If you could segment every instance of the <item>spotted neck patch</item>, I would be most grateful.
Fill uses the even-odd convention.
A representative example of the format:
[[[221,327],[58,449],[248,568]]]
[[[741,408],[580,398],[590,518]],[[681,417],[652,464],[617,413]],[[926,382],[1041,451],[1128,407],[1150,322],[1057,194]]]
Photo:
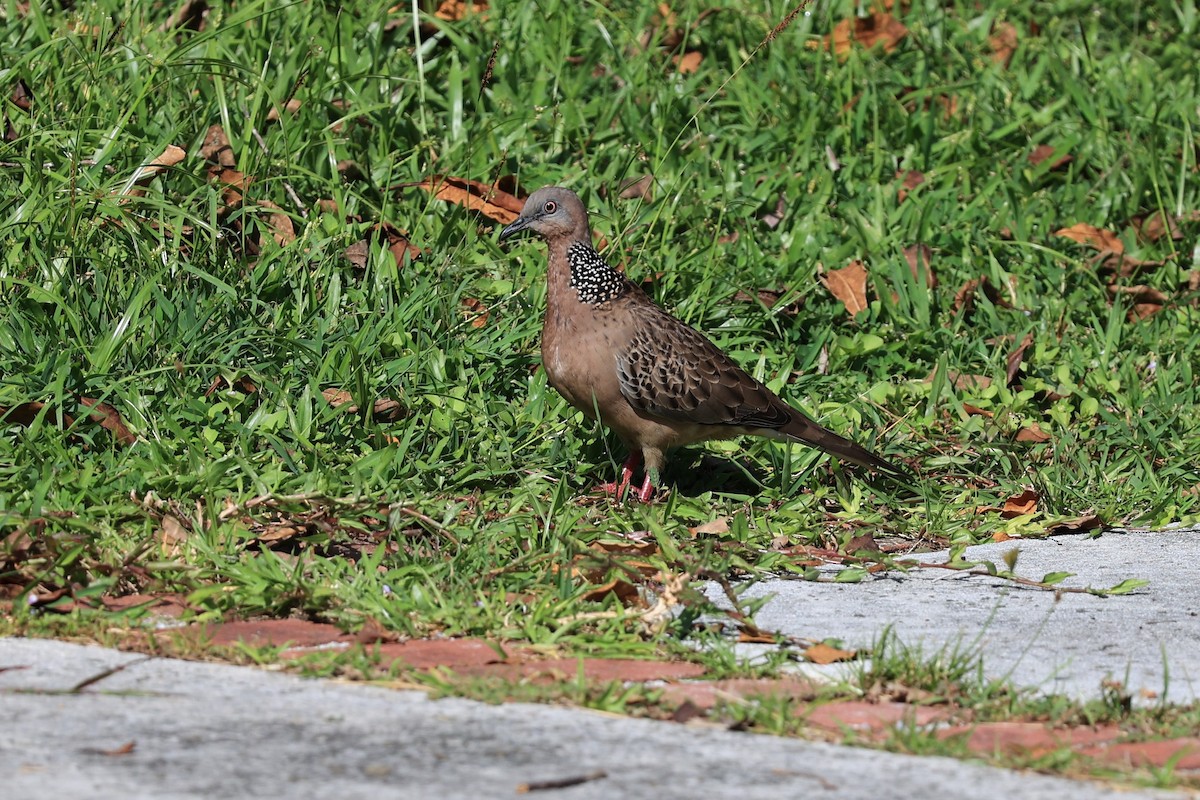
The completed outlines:
[[[566,254],[571,273],[570,286],[575,289],[581,302],[590,305],[599,305],[617,298],[626,292],[629,284],[623,275],[609,266],[599,254],[588,244],[575,242],[568,247]]]

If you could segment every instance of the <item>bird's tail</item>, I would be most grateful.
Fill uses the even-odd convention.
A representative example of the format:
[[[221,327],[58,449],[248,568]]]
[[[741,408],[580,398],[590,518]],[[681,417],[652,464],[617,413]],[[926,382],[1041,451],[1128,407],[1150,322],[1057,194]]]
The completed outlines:
[[[889,478],[910,487],[915,477],[909,470],[884,459],[865,448],[828,430],[811,420],[799,414],[793,414],[791,420],[779,430],[781,434],[822,450],[844,461],[879,472]]]

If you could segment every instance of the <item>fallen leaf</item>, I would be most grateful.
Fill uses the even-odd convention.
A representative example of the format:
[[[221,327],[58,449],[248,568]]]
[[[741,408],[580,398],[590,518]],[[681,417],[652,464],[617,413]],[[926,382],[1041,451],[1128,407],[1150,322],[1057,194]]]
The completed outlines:
[[[97,423],[110,432],[119,445],[127,446],[136,442],[136,437],[127,427],[114,407],[91,398],[79,397],[79,402],[90,409],[88,416],[90,420]],[[37,417],[48,405],[39,401],[30,401],[11,407],[0,406],[0,422],[21,425],[27,427],[31,426]],[[75,424],[75,418],[72,414],[63,412],[61,418],[64,429],[72,429]],[[53,423],[58,419],[52,408],[46,412],[45,419]]]
[[[157,537],[162,552],[165,557],[172,558],[178,557],[181,553],[183,544],[187,541],[189,534],[187,530],[175,516],[167,514],[162,517]]]
[[[782,297],[789,292],[785,289],[778,290],[761,288],[754,290],[752,294],[739,290],[732,299],[736,302],[759,302],[767,309],[774,309]],[[803,296],[798,298],[780,308],[777,313],[789,316],[797,316],[803,305]]]
[[[170,15],[166,21],[159,26],[159,32],[166,32],[174,30],[189,30],[195,32],[201,32],[204,28],[204,24],[209,12],[208,0],[184,0],[174,13]]]
[[[952,312],[968,314],[974,309],[977,294],[981,293],[994,305],[1000,308],[1012,308],[1011,304],[990,282],[987,276],[981,276],[980,278],[967,280],[956,293],[952,303]]]
[[[738,643],[749,644],[777,644],[780,638],[779,634],[770,631],[766,631],[756,628],[749,629],[743,628],[738,632]]]
[[[483,15],[488,8],[487,0],[443,0],[434,13],[435,17],[448,21],[458,21],[469,15]]]
[[[1036,167],[1048,159],[1056,153],[1056,148],[1050,145],[1043,144],[1035,147],[1029,154],[1027,159],[1029,164]],[[1063,153],[1052,162],[1048,168],[1050,171],[1054,171],[1071,162],[1074,158],[1069,154]]]
[[[365,178],[365,174],[358,162],[351,159],[343,159],[336,162],[335,168],[344,181],[351,182],[360,181]]]
[[[1148,260],[1138,259],[1123,253],[1105,251],[1098,254],[1092,261],[1100,275],[1113,275],[1124,278],[1129,278],[1162,266],[1166,263],[1162,260]]]
[[[407,416],[408,410],[406,406],[399,401],[388,398],[380,398],[374,401],[372,408],[372,417],[378,421],[395,421]],[[330,405],[337,409],[347,406],[346,411],[357,415],[359,408],[354,402],[353,396],[347,391],[332,387],[322,391],[322,395]]]
[[[927,245],[921,244],[907,247],[903,252],[906,261],[915,280],[920,281],[920,276],[923,271],[927,288],[934,289],[938,285],[936,277],[931,268],[931,259],[932,251]]]
[[[1007,359],[1006,370],[1006,386],[1013,386],[1018,372],[1019,372],[1023,363],[1024,356],[1028,349],[1033,343],[1033,336],[1031,331],[1024,336],[1021,342],[1009,355]]]
[[[1038,496],[1035,490],[1027,489],[1008,498],[1000,511],[1000,516],[1007,519],[1037,513],[1038,509],[1037,502]]]
[[[1046,530],[1049,535],[1062,535],[1080,533],[1100,528],[1106,527],[1106,522],[1100,517],[1093,513],[1087,513],[1082,516],[1072,519],[1057,521],[1048,525]]]
[[[468,297],[463,299],[462,305],[466,314],[470,320],[471,326],[475,328],[482,328],[487,324],[489,313],[488,309],[480,300]]]
[[[136,746],[136,742],[132,740],[112,749],[92,748],[83,748],[83,751],[90,754],[114,757],[122,756],[132,754],[135,750]]]
[[[672,61],[679,73],[683,75],[694,73],[698,70],[703,58],[702,52],[694,51],[690,51],[680,55],[673,56]]]
[[[283,107],[283,111],[293,116],[298,112],[302,105],[301,101],[295,98],[290,98]],[[279,107],[273,106],[268,113],[266,119],[269,122],[277,121],[281,119],[281,113]]]
[[[847,313],[852,317],[867,308],[866,288],[867,272],[861,261],[854,260],[845,267],[827,272],[821,281],[834,297],[845,305]]]
[[[403,184],[420,186],[433,194],[439,199],[469,208],[503,224],[509,224],[517,218],[524,204],[523,200],[505,192],[477,181],[440,175],[435,176],[415,184]]]
[[[826,47],[831,50],[840,58],[847,58],[855,43],[868,49],[880,44],[886,53],[894,52],[900,41],[908,34],[908,29],[888,12],[875,12],[867,16],[841,20],[835,25],[831,34],[824,38]]]
[[[32,92],[23,79],[18,79],[14,85],[10,97],[10,101],[18,108],[24,111],[28,112],[32,109],[33,96]]]
[[[778,198],[775,208],[772,212],[768,212],[761,217],[761,220],[772,230],[776,229],[783,220],[786,208],[784,196],[781,192]]]
[[[226,168],[233,168],[236,162],[228,139],[222,126],[214,123],[208,130],[200,150],[201,157],[208,161]]]
[[[1131,222],[1141,240],[1149,242],[1154,242],[1166,236],[1173,240],[1180,240],[1185,236],[1179,227],[1179,222],[1195,222],[1200,221],[1200,210],[1181,215],[1168,214],[1164,211],[1160,210],[1146,216],[1138,216],[1133,218]]]
[[[1036,423],[1029,426],[1026,426],[1019,429],[1015,438],[1017,442],[1032,443],[1043,443],[1051,440],[1052,437],[1046,433]]]
[[[1018,38],[1016,28],[1011,24],[1003,21],[994,24],[989,40],[989,44],[992,50],[992,60],[1003,68],[1008,68],[1018,44]]]
[[[689,529],[689,533],[693,536],[702,535],[706,535],[723,534],[729,532],[728,517],[718,517],[711,521]]]
[[[837,648],[822,642],[818,642],[805,649],[802,654],[805,660],[815,664],[824,665],[854,660],[857,656],[857,651]]]
[[[925,175],[921,172],[917,170],[910,170],[906,171],[896,171],[896,177],[899,178],[903,177],[902,184],[902,188],[898,190],[897,196],[899,202],[903,202],[906,198],[909,192],[921,185],[926,181]]]
[[[993,381],[990,377],[982,375],[963,373],[953,370],[947,370],[947,378],[952,386],[957,390],[980,390],[988,388]],[[938,373],[936,367],[925,379],[926,383],[932,382]]]
[[[993,418],[994,416],[993,412],[989,411],[967,403],[963,403],[962,408],[965,413],[971,416],[982,416],[988,418]]]
[[[400,638],[397,632],[387,629],[375,617],[368,617],[365,623],[354,636],[355,641],[364,645],[395,642]]]
[[[263,217],[275,241],[281,246],[286,246],[295,240],[296,236],[293,223],[289,215],[273,202],[263,200],[258,204],[268,212]]]
[[[1165,294],[1151,286],[1145,285],[1125,286],[1109,285],[1106,290],[1114,300],[1122,295],[1132,303],[1129,315],[1130,321],[1146,318],[1162,310],[1167,303],[1169,299]]]
[[[630,179],[621,183],[618,192],[619,199],[640,199],[648,202],[652,200],[652,191],[654,183],[653,175],[646,175],[639,178]]]
[[[118,443],[127,446],[136,443],[136,436],[128,429],[117,410],[109,404],[86,397],[79,397],[79,403],[91,409],[89,417],[111,433]]]
[[[860,551],[864,551],[879,552],[879,547],[871,531],[867,531],[848,540],[843,548],[841,548],[843,553],[852,555]]]
[[[369,259],[371,239],[384,239],[397,266],[402,267],[412,261],[419,259],[423,254],[422,250],[411,243],[404,231],[387,222],[380,222],[371,228],[367,239],[361,240],[345,249],[342,256],[358,269],[365,269]]]
[[[994,542],[1003,542],[1012,540],[1016,538],[1003,531],[997,531],[992,534],[991,539]]]
[[[1084,245],[1103,251],[1117,253],[1125,252],[1123,243],[1113,232],[1084,223],[1078,223],[1067,228],[1063,228],[1055,231],[1055,235],[1070,239]]]

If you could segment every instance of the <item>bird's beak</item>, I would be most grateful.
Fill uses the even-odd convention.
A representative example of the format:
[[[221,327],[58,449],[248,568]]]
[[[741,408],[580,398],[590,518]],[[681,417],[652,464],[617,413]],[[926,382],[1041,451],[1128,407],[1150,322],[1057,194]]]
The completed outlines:
[[[499,241],[503,241],[508,238],[522,231],[527,229],[530,223],[529,219],[522,217],[518,217],[517,219],[502,229],[499,236]]]

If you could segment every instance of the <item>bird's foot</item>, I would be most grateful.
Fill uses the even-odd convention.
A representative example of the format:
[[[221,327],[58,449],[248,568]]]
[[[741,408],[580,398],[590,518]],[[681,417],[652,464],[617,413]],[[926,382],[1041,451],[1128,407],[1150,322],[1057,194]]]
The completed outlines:
[[[640,488],[634,491],[633,495],[642,503],[648,503],[652,499],[654,491],[654,482],[652,479],[652,474],[648,472]]]
[[[653,490],[650,484],[650,478],[648,474],[645,481],[640,489],[632,487],[632,477],[641,464],[641,456],[637,453],[631,453],[622,467],[619,481],[600,484],[594,491],[601,493],[619,500],[625,499],[626,493],[632,489],[632,496],[644,502],[648,500]]]

